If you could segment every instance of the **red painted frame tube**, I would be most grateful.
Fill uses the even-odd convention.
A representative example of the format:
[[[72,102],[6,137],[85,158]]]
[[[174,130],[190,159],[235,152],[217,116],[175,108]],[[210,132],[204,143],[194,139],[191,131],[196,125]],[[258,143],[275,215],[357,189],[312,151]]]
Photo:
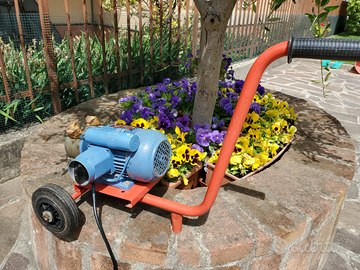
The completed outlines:
[[[197,206],[190,206],[172,201],[151,194],[147,194],[139,201],[141,202],[158,207],[171,212],[187,216],[199,216],[204,214],[209,211],[215,200],[221,185],[222,178],[223,178],[240,133],[254,96],[263,73],[268,66],[274,61],[280,58],[288,55],[288,46],[289,42],[283,42],[269,48],[259,56],[251,68],[247,76],[233,115],[216,165],[214,172],[203,202]]]

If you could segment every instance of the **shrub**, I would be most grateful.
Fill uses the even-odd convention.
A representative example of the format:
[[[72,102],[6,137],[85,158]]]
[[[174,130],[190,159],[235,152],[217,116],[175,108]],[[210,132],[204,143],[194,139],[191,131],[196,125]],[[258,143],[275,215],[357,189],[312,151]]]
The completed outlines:
[[[348,17],[346,29],[350,34],[356,35],[360,35],[360,0],[350,0],[348,3],[347,11]]]

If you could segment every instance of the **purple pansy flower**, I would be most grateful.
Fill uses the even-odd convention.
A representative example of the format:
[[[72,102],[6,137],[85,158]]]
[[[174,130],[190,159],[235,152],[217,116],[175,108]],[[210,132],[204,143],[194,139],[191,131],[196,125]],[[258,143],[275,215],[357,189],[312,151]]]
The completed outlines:
[[[184,125],[180,122],[176,122],[176,123],[175,125],[181,129],[179,130],[183,133],[190,132],[191,129],[188,127]]]
[[[190,121],[190,120],[189,116],[185,115],[182,117],[178,117],[177,120],[179,122],[184,126],[188,126]]]
[[[181,83],[179,82],[173,82],[173,85],[177,87],[181,86]]]
[[[227,114],[232,115],[233,113],[233,107],[231,103],[228,103],[224,105],[223,108],[226,112]]]
[[[258,89],[257,87],[257,91],[261,97],[262,96],[265,94],[265,88],[259,84]]]
[[[196,136],[196,140],[199,145],[201,146],[208,147],[210,142],[211,136],[210,130],[206,129],[199,128],[197,131]]]
[[[139,100],[139,99],[136,95],[132,95],[131,97],[131,101],[134,101],[135,102]]]
[[[172,96],[170,102],[172,107],[176,107],[181,101],[181,100],[182,99],[177,96]]]
[[[214,130],[211,134],[211,141],[217,144],[219,144],[223,142],[224,138],[224,134],[218,131],[219,130]]]
[[[145,119],[147,120],[149,116],[152,116],[156,114],[152,112],[150,108],[146,107],[143,107],[140,111],[141,118]]]
[[[204,150],[200,145],[196,144],[192,144],[191,149],[195,149],[202,153],[204,152]]]
[[[132,114],[130,110],[126,110],[120,117],[120,119],[121,119],[127,123],[128,125],[131,122],[133,114]]]
[[[163,80],[163,84],[166,85],[170,84],[171,82],[170,78],[166,78]]]
[[[220,106],[221,104],[222,108],[226,109],[224,107],[228,104],[232,105],[231,104],[231,99],[227,97],[223,97],[220,101]]]
[[[244,84],[244,81],[242,80],[236,80],[235,82],[235,86],[234,88],[235,92],[239,93],[242,89]]]
[[[256,102],[253,102],[250,106],[249,113],[253,113],[251,112],[256,111],[254,112],[260,115],[260,104]]]
[[[172,127],[172,122],[165,113],[160,113],[159,116],[159,127],[163,129],[168,129]]]
[[[200,125],[199,123],[195,123],[193,127],[194,131],[197,132],[200,128],[203,129],[209,129],[210,127],[209,123],[205,123],[204,125]]]
[[[161,92],[168,92],[168,90],[166,86],[160,83],[158,84],[157,85],[157,89]]]
[[[187,90],[189,89],[190,83],[186,78],[182,78],[184,79],[181,79],[182,87],[183,88]]]
[[[119,99],[119,103],[124,102],[126,102],[131,99],[131,96],[127,96],[123,98],[121,98]]]
[[[156,101],[152,104],[152,108],[154,108],[158,107],[167,103],[167,102],[166,98],[160,98],[156,99]]]
[[[139,102],[135,102],[130,110],[133,114],[137,112],[141,105],[141,101],[137,101]]]
[[[155,94],[153,93],[149,93],[148,98],[150,100],[154,102],[155,102],[157,98]]]
[[[211,124],[212,129],[216,129],[225,125],[225,124],[224,120],[220,120],[220,122],[218,117],[213,117],[212,122],[212,126]]]
[[[231,99],[238,99],[238,95],[236,93],[230,92],[228,94],[227,92],[227,97]]]

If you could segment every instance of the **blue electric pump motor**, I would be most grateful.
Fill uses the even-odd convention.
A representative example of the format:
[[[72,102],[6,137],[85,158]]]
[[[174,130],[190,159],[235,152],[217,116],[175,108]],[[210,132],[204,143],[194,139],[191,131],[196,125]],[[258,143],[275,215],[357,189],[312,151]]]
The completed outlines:
[[[120,127],[106,126],[89,128],[81,137],[80,150],[80,154],[68,164],[68,170],[71,177],[76,183],[82,186],[88,185],[94,181],[100,183],[117,187],[127,191],[134,185],[134,181],[149,182],[155,181],[162,177],[166,172],[169,166],[171,159],[171,146],[165,135],[158,131],[151,130],[122,125]]]

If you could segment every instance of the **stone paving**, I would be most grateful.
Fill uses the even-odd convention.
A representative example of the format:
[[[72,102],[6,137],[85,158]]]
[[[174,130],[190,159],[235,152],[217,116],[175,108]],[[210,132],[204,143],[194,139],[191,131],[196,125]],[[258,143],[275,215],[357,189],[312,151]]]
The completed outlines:
[[[360,164],[360,75],[351,70],[352,66],[348,65],[344,65],[338,70],[331,69],[332,73],[329,80],[330,84],[327,89],[331,91],[324,98],[319,84],[311,82],[313,80],[320,80],[320,62],[312,60],[294,60],[293,63],[280,66],[264,74],[262,81],[262,85],[266,88],[283,92],[284,93],[307,100],[315,104],[338,119],[345,128],[353,140],[355,145],[356,159],[356,172],[353,179],[344,202],[344,207],[340,215],[339,221],[334,239],[334,244],[325,264],[322,270],[341,270],[360,269]]]
[[[360,269],[360,216],[360,196],[359,192],[360,184],[359,168],[360,158],[360,99],[358,95],[360,91],[359,83],[360,75],[353,74],[346,69],[332,70],[331,84],[328,88],[332,92],[324,99],[318,85],[309,81],[319,78],[319,64],[312,61],[295,61],[289,65],[283,65],[263,75],[262,83],[266,88],[279,91],[314,102],[319,107],[336,117],[346,129],[354,141],[356,154],[356,172],[345,200],[344,207],[340,217],[332,248],[323,270],[342,269]],[[28,209],[24,206],[25,202],[21,190],[21,178],[17,178],[0,185],[0,240],[0,268],[10,270],[21,269],[37,269],[32,253],[32,237],[30,237],[28,219]],[[92,265],[101,265],[104,258],[100,255],[91,256]],[[123,269],[129,269],[129,266],[124,264]],[[239,269],[230,266],[225,269]],[[56,244],[52,248],[56,251]],[[197,253],[192,255],[196,257]],[[248,269],[247,267],[241,269]]]

